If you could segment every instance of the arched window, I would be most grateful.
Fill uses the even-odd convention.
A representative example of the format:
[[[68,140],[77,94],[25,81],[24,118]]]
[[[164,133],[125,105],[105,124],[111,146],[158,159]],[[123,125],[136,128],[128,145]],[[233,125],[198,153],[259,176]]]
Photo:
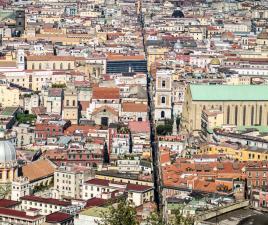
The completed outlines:
[[[162,88],[165,88],[166,84],[165,80],[163,80],[162,83]]]
[[[165,116],[165,112],[163,111],[161,111],[161,118],[164,118]]]
[[[259,125],[263,124],[262,123],[262,106],[260,106],[259,111]]]
[[[254,125],[254,106],[252,106],[251,109],[251,125]]]
[[[20,62],[23,62],[23,56],[20,56]]]
[[[61,62],[60,64],[60,70],[64,69],[63,68],[63,64]]]
[[[165,97],[161,97],[161,101],[162,103],[166,103],[166,98]]]
[[[236,104],[235,109],[235,125],[239,124],[238,123],[238,107]]]
[[[243,126],[247,125],[246,124],[246,107],[244,104],[243,111]]]
[[[57,69],[56,68],[56,63],[53,63],[53,70]]]
[[[39,64],[39,70],[43,69],[42,68],[42,64],[40,62]]]
[[[228,104],[227,111],[227,124],[230,124],[230,106]]]
[[[33,62],[32,66],[32,70],[35,70],[35,64]]]

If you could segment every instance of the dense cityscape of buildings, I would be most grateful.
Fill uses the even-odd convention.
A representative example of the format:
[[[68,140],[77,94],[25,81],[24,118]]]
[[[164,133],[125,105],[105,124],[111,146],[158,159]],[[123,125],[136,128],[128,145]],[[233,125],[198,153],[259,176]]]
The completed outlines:
[[[166,224],[173,219],[178,209],[184,217],[190,217],[198,224],[236,224],[250,216],[265,216],[268,209],[268,1],[228,0],[0,0],[0,224],[31,225],[96,225],[103,221],[102,214],[123,199],[136,209],[138,221],[144,225],[151,212],[160,211]]]

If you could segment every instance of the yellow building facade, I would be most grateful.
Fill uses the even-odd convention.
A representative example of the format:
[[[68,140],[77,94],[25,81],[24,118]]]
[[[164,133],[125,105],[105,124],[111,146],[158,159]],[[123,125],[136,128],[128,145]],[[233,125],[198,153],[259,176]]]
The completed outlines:
[[[155,63],[157,59],[163,59],[165,54],[166,53],[170,50],[169,49],[165,47],[160,48],[152,47],[154,46],[149,46],[147,49],[148,56],[147,59],[147,68],[149,72],[150,70],[151,65]]]
[[[65,56],[45,55],[36,55],[34,56],[28,56],[27,59],[27,69],[30,70],[71,70],[75,68],[75,57],[69,56]]]
[[[63,119],[66,120],[70,120],[71,122],[71,124],[78,124],[78,95],[77,90],[73,87],[67,89],[64,91],[64,95],[63,112]]]
[[[20,93],[19,89],[17,89],[9,87],[5,84],[0,84],[0,107],[16,107],[20,105]]]
[[[268,159],[268,150],[264,149],[253,149],[241,148],[237,146],[227,145],[218,145],[208,144],[210,145],[205,145],[200,148],[197,152],[198,155],[207,154],[220,154],[224,155],[228,158],[241,161],[263,161]]]

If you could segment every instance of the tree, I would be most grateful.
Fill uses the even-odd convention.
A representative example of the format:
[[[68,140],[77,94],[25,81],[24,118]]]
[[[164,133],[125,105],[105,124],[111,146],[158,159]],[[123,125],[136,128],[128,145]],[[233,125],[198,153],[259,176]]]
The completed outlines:
[[[54,83],[53,85],[52,83],[52,88],[66,88],[66,84],[64,83],[62,84],[58,83]]]
[[[105,163],[109,163],[110,162],[108,149],[106,141],[104,145],[103,156],[103,162]]]
[[[148,225],[165,225],[165,223],[163,221],[161,214],[156,213],[158,212],[153,212],[147,219],[145,224]]]
[[[165,119],[164,122],[164,124],[158,125],[156,128],[157,135],[170,135],[172,133],[173,127],[173,119]]]
[[[116,204],[118,205],[109,207],[108,212],[104,212],[102,221],[98,222],[99,225],[138,225],[138,223],[136,217],[136,212],[135,208],[130,205],[128,201],[125,201],[121,200]]]
[[[179,209],[175,210],[175,217],[172,222],[171,224],[174,225],[193,225],[194,223],[194,221],[192,217],[185,217],[183,216],[181,208],[177,208]]]
[[[31,123],[36,120],[36,116],[32,114],[20,113],[18,113],[16,117],[17,121],[20,123]]]
[[[172,133],[172,125],[168,124],[164,124],[166,125],[159,125],[156,127],[157,135],[167,135]]]

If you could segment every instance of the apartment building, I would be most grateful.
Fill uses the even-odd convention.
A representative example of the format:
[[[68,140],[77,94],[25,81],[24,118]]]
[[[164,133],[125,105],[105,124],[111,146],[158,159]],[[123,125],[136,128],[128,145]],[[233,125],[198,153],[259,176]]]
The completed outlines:
[[[28,196],[21,197],[21,206],[22,210],[26,211],[33,208],[36,209],[38,209],[41,215],[47,215],[61,210],[71,205],[71,203],[66,201],[62,201],[57,199],[49,198],[45,198],[32,195],[26,195]]]
[[[42,215],[39,215],[38,210],[32,209],[26,210],[25,212],[11,209],[4,208],[0,208],[0,221],[4,222],[3,223],[3,224],[22,225],[39,225],[44,223],[46,218]]]
[[[82,193],[82,198],[86,200],[92,198],[97,197],[101,198],[102,194],[107,193],[112,193],[116,192],[120,193],[125,193],[129,202],[134,204],[135,206],[139,206],[149,201],[153,201],[154,195],[153,187],[149,186],[128,183],[116,182],[94,178],[87,181],[83,184]]]
[[[81,167],[77,166],[69,167],[62,166],[57,169],[54,174],[54,182],[53,197],[57,199],[66,198],[73,198],[78,199],[82,197],[82,186],[85,180],[89,179],[92,175],[90,170],[89,169],[85,167]]]

